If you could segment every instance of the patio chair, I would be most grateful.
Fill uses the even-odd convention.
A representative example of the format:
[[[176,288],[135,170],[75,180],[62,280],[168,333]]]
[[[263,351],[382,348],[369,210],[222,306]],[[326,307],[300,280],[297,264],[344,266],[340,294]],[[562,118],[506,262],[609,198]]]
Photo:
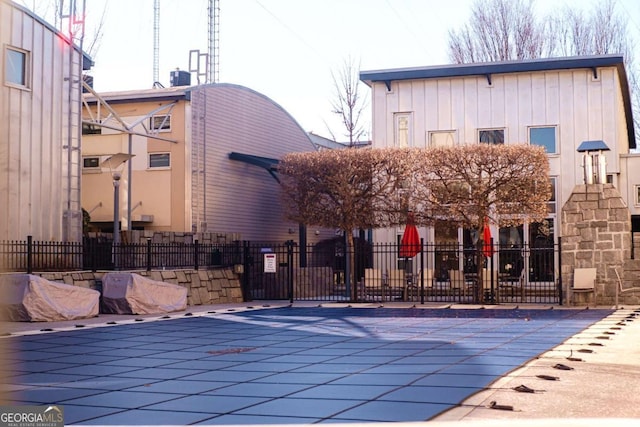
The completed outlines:
[[[619,309],[619,296],[622,294],[630,292],[640,292],[640,287],[635,287],[623,288],[623,283],[621,278],[617,270],[618,269],[614,269],[617,279],[617,283],[615,297],[615,309]]]
[[[377,294],[382,295],[383,286],[382,273],[380,269],[366,268],[365,270],[364,285],[365,293],[368,295],[375,295]]]
[[[589,293],[593,294],[593,301],[595,306],[595,284],[597,269],[595,268],[574,268],[574,276],[573,285],[570,289],[571,293],[571,302],[574,303],[574,295],[577,293]]]
[[[453,270],[449,270],[449,291],[453,294],[457,293],[461,295],[466,296],[466,281],[464,276],[464,272],[461,270],[455,270],[451,269]]]
[[[423,272],[418,272],[413,278],[411,285],[407,284],[407,293],[411,295],[407,295],[407,300],[410,296],[413,300],[413,298],[419,295],[422,288],[422,284],[424,281],[424,288],[425,296],[429,294],[433,290],[434,280],[433,269],[426,268],[421,271]]]
[[[498,291],[499,287],[498,278],[498,272],[494,270],[483,268],[482,274],[483,282],[483,296],[484,302],[490,302],[495,303],[498,299]]]
[[[388,288],[390,300],[393,297],[401,297],[406,300],[407,286],[407,282],[405,272],[405,270],[397,269],[389,269]]]

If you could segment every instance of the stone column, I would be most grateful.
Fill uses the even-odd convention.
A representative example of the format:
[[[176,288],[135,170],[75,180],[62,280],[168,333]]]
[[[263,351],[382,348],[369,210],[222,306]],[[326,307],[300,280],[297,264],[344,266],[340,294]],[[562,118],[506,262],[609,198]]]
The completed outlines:
[[[573,273],[575,268],[597,268],[595,296],[596,304],[613,304],[617,280],[614,270],[616,268],[622,277],[624,261],[630,259],[631,241],[631,226],[630,211],[616,188],[611,184],[589,184],[576,186],[561,212],[562,260],[561,271],[565,297],[570,294],[566,292],[573,284]],[[584,304],[591,295],[575,294],[575,304]]]

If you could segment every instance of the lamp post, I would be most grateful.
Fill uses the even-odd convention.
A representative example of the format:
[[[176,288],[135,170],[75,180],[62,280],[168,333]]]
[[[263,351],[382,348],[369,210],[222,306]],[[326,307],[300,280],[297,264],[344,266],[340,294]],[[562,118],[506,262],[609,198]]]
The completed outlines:
[[[122,153],[117,153],[110,156],[101,163],[101,167],[108,167],[111,173],[114,190],[114,204],[113,227],[112,261],[114,268],[118,269],[119,264],[118,259],[118,254],[120,242],[120,199],[119,190],[122,173],[119,169],[126,161],[131,159],[134,155]]]
[[[112,174],[114,190],[114,217],[113,222],[113,239],[114,247],[119,244],[120,238],[119,209],[120,211],[119,202],[119,191],[121,175],[120,171],[114,171]]]

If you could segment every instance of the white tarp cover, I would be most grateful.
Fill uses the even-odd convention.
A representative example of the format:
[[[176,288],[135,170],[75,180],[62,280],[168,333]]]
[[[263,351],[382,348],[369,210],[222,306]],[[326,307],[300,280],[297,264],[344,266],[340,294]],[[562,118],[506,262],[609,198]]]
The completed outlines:
[[[0,317],[12,321],[27,321],[40,322],[82,319],[97,316],[99,312],[100,293],[96,290],[50,281],[36,275],[22,274],[0,275],[0,285],[3,289],[3,299],[0,303]]]
[[[154,314],[185,310],[187,306],[187,291],[186,287],[160,281],[156,281],[133,273],[106,273],[102,279],[102,308],[105,313],[126,314]]]

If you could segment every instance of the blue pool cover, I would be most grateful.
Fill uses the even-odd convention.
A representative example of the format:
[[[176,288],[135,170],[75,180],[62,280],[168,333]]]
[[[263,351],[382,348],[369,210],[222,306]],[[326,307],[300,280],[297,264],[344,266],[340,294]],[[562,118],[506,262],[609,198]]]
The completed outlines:
[[[11,392],[10,403],[18,405],[62,404],[66,424],[98,425],[289,424],[419,421],[428,420],[453,407],[515,369],[612,313],[608,310],[447,309],[286,307],[239,311],[227,310],[200,316],[130,323],[106,327],[88,328],[2,338],[11,345],[6,386]]]

